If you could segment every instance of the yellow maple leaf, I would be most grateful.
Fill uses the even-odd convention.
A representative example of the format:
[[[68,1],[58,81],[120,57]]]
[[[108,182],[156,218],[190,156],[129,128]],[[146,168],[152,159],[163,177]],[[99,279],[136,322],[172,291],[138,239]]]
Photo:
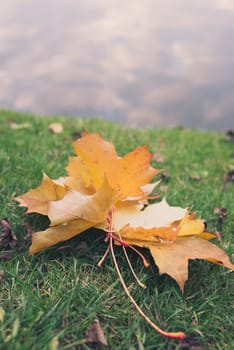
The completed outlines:
[[[215,237],[213,233],[205,232],[204,220],[196,219],[196,215],[189,215],[188,211],[179,207],[173,207],[169,206],[165,199],[160,202],[149,205],[144,211],[140,205],[133,206],[129,203],[122,203],[116,206],[115,212],[113,214],[113,228],[115,235],[119,236],[122,241],[129,244],[148,248],[155,261],[161,274],[166,273],[176,280],[183,292],[184,284],[188,277],[188,259],[204,259],[224,266],[232,270],[234,269],[234,265],[232,265],[226,253],[221,249],[207,240]]]
[[[87,134],[73,144],[78,156],[70,158],[67,168],[68,176],[55,180],[51,180],[48,176],[44,175],[41,185],[34,189],[19,197],[15,198],[22,206],[28,207],[27,213],[35,212],[49,216],[50,222],[50,227],[45,231],[33,234],[30,250],[30,255],[57,243],[68,239],[82,232],[90,227],[108,228],[108,214],[110,210],[117,202],[122,200],[131,201],[143,201],[153,189],[157,183],[147,184],[159,171],[150,166],[151,155],[147,147],[139,147],[122,158],[118,156],[112,143],[105,141],[97,134]],[[78,226],[75,230],[75,222]]]
[[[170,207],[165,199],[158,203],[149,204],[148,200],[155,197],[150,195],[157,183],[149,183],[160,170],[152,168],[150,164],[152,157],[147,146],[140,146],[123,157],[119,157],[112,143],[104,140],[97,134],[86,134],[79,140],[74,142],[74,148],[77,156],[70,158],[66,169],[68,176],[53,180],[44,174],[42,182],[38,187],[15,199],[23,206],[27,207],[27,213],[36,212],[48,216],[50,220],[50,226],[47,230],[33,233],[29,254],[31,255],[58,243],[69,239],[92,227],[96,227],[105,231],[109,245],[104,257],[110,251],[118,274],[125,291],[139,312],[151,326],[161,334],[173,338],[183,339],[186,335],[182,332],[167,333],[156,326],[144,313],[135,302],[124,283],[117,264],[112,244],[113,240],[124,247],[130,247],[135,250],[134,246],[148,248],[161,274],[166,273],[176,280],[182,291],[188,276],[188,260],[193,259],[202,259],[225,266],[231,270],[234,268],[225,252],[215,245],[208,241],[216,235],[205,231],[204,221],[196,218],[195,214],[190,214],[188,210],[178,207]]]
[[[188,277],[188,261],[191,259],[201,259],[209,261],[223,266],[228,268],[233,271],[234,269],[234,265],[230,261],[226,253],[221,249],[214,244],[206,240],[198,237],[199,235],[195,236],[191,235],[191,236],[183,238],[179,238],[175,241],[173,243],[169,242],[161,244],[154,243],[143,245],[149,249],[153,258],[159,269],[160,274],[165,273],[169,275],[177,282],[183,292],[184,289],[184,285]]]
[[[67,190],[64,184],[64,178],[62,178],[55,180],[50,179],[46,174],[43,174],[43,177],[41,185],[34,189],[32,189],[23,195],[16,197],[12,198],[19,202],[20,206],[27,207],[27,213],[31,213],[34,212],[39,213],[44,215],[48,215],[48,208],[51,201],[61,200],[64,196]]]
[[[106,179],[101,186],[94,194],[89,195],[80,193],[73,190],[68,190],[62,200],[51,202],[48,209],[48,216],[50,220],[50,227],[45,231],[37,232],[32,235],[32,242],[29,253],[31,255],[39,251],[55,244],[69,239],[75,236],[91,227],[107,227],[108,225],[107,219],[110,208],[113,207],[118,200],[119,194],[117,190],[110,187]]]

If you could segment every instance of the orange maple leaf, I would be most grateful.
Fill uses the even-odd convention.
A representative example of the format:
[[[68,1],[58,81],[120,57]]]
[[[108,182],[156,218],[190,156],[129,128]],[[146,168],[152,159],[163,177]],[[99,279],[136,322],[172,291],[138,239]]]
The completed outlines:
[[[41,185],[21,196],[13,199],[18,201],[20,205],[28,207],[27,213],[36,212],[48,216],[50,220],[50,227],[46,230],[32,234],[32,243],[29,253],[33,254],[43,249],[65,240],[69,239],[90,227],[96,227],[106,229],[108,228],[108,214],[110,210],[119,201],[144,201],[152,190],[155,185],[147,183],[160,171],[151,167],[150,162],[152,156],[146,147],[139,147],[122,158],[118,156],[112,143],[105,141],[97,134],[87,134],[73,144],[78,157],[71,157],[67,168],[68,176],[54,180],[49,179],[45,174]]]
[[[155,262],[159,269],[160,274],[166,273],[176,280],[183,292],[184,284],[188,277],[188,259],[201,259],[222,265],[234,271],[234,265],[232,265],[226,253],[221,249],[207,240],[217,237],[213,234],[205,231],[204,221],[196,218],[195,214],[189,215],[188,211],[182,208],[169,206],[165,200],[163,201],[149,205],[146,209],[142,210],[140,205],[132,205],[128,203],[117,205],[113,217],[113,227],[115,234],[120,237],[122,241],[129,244],[148,248]]]
[[[140,146],[123,157],[118,156],[112,143],[105,141],[97,134],[87,134],[79,140],[73,143],[75,151],[79,157],[71,157],[67,168],[68,175],[74,178],[81,178],[84,182],[86,187],[93,186],[96,190],[102,185],[105,176],[111,187],[118,188],[122,200],[129,196],[138,196],[143,194],[141,187],[151,181],[152,178],[160,171],[151,167],[150,163],[152,156],[147,147]]]
[[[149,249],[158,268],[160,273],[166,273],[176,280],[182,291],[188,276],[188,260],[193,259],[202,259],[222,265],[234,271],[234,267],[225,252],[208,240],[215,237],[212,233],[206,232],[203,221],[190,214],[187,209],[169,206],[165,200],[149,205],[148,200],[150,195],[157,183],[149,183],[160,170],[152,168],[150,164],[152,157],[147,146],[140,146],[123,157],[118,156],[113,144],[104,140],[97,134],[86,134],[79,140],[74,142],[74,148],[77,156],[70,158],[66,169],[68,176],[53,181],[44,175],[41,185],[21,196],[14,199],[27,208],[27,213],[36,212],[48,216],[50,220],[50,226],[46,231],[37,232],[32,235],[32,242],[29,253],[31,255],[60,242],[67,240],[92,227],[105,230],[109,241],[107,252],[111,251],[114,263],[121,282],[125,291],[139,312],[151,326],[161,334],[173,338],[184,338],[185,334],[181,332],[175,333],[168,333],[160,329],[143,313],[130,294],[121,276],[113,250],[113,240],[124,247],[130,247],[135,250],[134,246],[145,247]]]

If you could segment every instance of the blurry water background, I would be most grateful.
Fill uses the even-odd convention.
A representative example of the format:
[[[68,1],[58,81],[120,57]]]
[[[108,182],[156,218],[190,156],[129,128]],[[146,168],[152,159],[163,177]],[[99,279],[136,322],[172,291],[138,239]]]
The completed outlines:
[[[152,127],[166,127],[181,126],[205,129],[225,129],[234,127],[234,0],[77,0],[0,0],[0,108],[31,112],[43,115],[53,114],[83,117],[96,116],[130,125]]]

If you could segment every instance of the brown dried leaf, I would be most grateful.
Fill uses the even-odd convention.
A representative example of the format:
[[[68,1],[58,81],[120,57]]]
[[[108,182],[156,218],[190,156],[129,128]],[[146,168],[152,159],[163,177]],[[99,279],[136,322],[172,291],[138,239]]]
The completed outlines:
[[[14,251],[10,250],[12,251],[0,251],[0,260],[10,260],[14,255]]]
[[[49,130],[54,133],[57,134],[62,133],[63,131],[63,125],[60,123],[51,123],[49,126]]]
[[[228,130],[226,133],[227,139],[229,142],[234,142],[234,130]]]
[[[199,175],[197,174],[193,174],[195,175],[190,175],[189,178],[190,180],[197,181],[201,181],[202,179],[203,178]]]
[[[157,152],[153,154],[152,160],[154,160],[158,163],[163,163],[164,162],[164,158],[160,152]]]
[[[86,341],[89,343],[99,343],[102,345],[106,347],[108,347],[108,344],[105,337],[104,332],[102,328],[98,319],[95,319],[92,324],[88,327],[85,335],[86,337]]]
[[[164,181],[168,182],[170,179],[170,174],[169,174],[165,172],[164,172],[162,173],[161,174],[161,180]]]
[[[204,350],[204,347],[200,344],[197,342],[187,338],[185,340],[181,341],[181,343],[179,349],[180,350]]]
[[[17,239],[13,231],[7,218],[3,218],[5,219],[0,220],[1,232],[2,232],[0,238],[0,250],[1,248],[6,249],[13,249],[17,244]]]
[[[227,215],[227,208],[223,208],[215,207],[213,213],[218,216],[218,223],[221,224],[222,224],[225,219],[226,219]]]
[[[227,190],[228,186],[228,183],[231,182],[233,183],[234,181],[234,170],[232,167],[231,170],[226,173],[223,178],[223,190]]]
[[[233,169],[231,170],[225,174],[224,179],[225,182],[234,182],[234,170]]]
[[[215,235],[219,243],[223,242],[222,241],[222,234],[223,236],[222,232],[216,230],[212,232],[215,234]]]

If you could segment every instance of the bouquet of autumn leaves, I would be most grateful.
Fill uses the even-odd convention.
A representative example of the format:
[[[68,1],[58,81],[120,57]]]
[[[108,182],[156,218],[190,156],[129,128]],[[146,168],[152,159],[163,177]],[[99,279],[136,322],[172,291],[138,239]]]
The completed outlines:
[[[44,174],[42,182],[40,186],[15,199],[23,206],[27,207],[27,213],[36,212],[47,216],[50,220],[50,225],[48,229],[33,234],[29,254],[34,254],[44,249],[71,238],[92,227],[100,229],[106,232],[107,250],[105,256],[111,251],[118,274],[119,272],[113,249],[113,241],[124,248],[129,247],[138,252],[143,257],[143,261],[147,266],[147,262],[136,247],[143,247],[148,248],[161,274],[165,273],[171,276],[178,284],[183,292],[185,282],[188,277],[188,259],[204,259],[214,263],[220,264],[232,270],[234,268],[225,252],[215,245],[208,241],[216,236],[205,231],[204,222],[186,209],[169,206],[165,199],[159,202],[149,204],[148,200],[156,197],[150,195],[158,183],[149,183],[160,172],[149,164],[152,158],[147,146],[140,146],[123,157],[118,156],[113,144],[104,140],[97,134],[86,134],[73,143],[77,156],[70,158],[66,169],[68,176],[53,180]],[[161,334],[172,337],[182,338],[186,335],[182,332],[174,333],[168,333],[161,330],[151,321],[135,303],[124,282],[120,276],[121,282],[126,292],[143,317]]]

